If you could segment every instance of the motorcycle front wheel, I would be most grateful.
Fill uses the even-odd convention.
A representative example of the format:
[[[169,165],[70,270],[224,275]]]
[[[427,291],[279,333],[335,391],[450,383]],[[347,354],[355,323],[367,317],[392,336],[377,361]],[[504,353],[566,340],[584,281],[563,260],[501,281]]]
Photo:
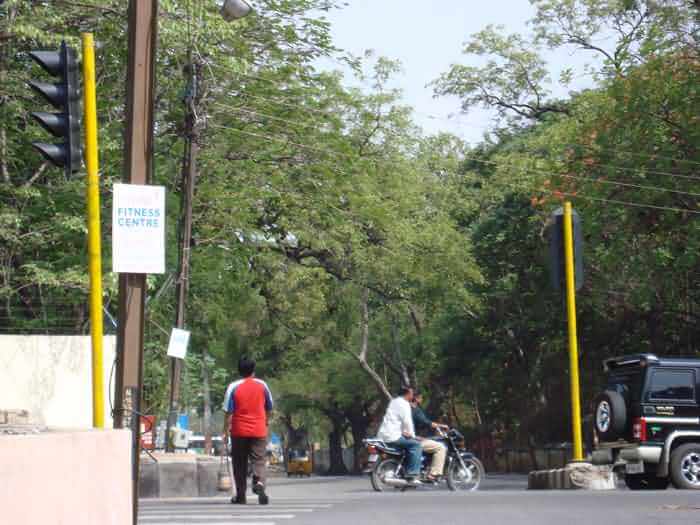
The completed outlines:
[[[387,458],[377,463],[370,476],[372,486],[375,491],[381,492],[390,487],[391,486],[385,484],[386,477],[395,477],[395,474],[399,466],[399,460],[392,458]]]
[[[454,491],[460,490],[467,491],[473,491],[478,489],[485,474],[484,467],[476,457],[462,459],[466,468],[462,468],[461,462],[456,459],[452,461],[448,469],[446,480],[449,490]]]

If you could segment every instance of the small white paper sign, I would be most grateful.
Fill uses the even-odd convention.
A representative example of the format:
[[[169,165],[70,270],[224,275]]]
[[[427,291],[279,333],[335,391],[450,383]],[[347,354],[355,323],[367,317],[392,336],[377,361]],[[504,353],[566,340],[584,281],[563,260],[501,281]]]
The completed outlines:
[[[113,189],[112,252],[112,270],[116,273],[137,273],[160,274],[165,273],[165,188],[161,186],[120,184],[114,184]]]
[[[191,332],[173,327],[171,334],[167,354],[168,356],[181,359],[185,359],[190,333]]]

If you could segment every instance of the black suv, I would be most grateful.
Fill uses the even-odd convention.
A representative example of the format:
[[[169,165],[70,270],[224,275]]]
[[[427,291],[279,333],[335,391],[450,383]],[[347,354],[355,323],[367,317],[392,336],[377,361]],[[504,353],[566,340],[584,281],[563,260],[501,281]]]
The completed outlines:
[[[700,359],[684,358],[659,358],[651,353],[607,359],[604,364],[608,376],[605,391],[596,398],[593,412],[595,449],[593,453],[593,462],[599,464],[613,464],[616,470],[623,471],[626,484],[631,489],[665,489],[671,481],[677,488],[700,489]]]

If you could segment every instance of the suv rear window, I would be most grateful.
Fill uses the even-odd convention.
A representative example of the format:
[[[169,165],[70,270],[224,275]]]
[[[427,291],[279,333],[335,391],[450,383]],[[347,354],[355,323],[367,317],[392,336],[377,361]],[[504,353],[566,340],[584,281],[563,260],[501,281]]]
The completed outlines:
[[[640,394],[642,382],[642,370],[638,367],[621,367],[612,370],[608,376],[606,389],[615,391],[621,394],[624,398],[627,404],[640,401]]]
[[[665,400],[695,401],[695,379],[693,371],[689,370],[654,370],[649,381],[648,395],[649,399]]]

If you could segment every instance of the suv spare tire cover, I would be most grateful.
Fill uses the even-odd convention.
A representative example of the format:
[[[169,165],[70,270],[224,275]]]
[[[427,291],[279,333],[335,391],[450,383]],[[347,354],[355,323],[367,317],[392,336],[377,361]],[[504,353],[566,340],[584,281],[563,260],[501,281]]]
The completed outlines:
[[[596,398],[594,406],[594,424],[595,430],[601,441],[613,441],[623,437],[627,422],[627,410],[624,398],[620,393],[611,390],[607,390]]]

